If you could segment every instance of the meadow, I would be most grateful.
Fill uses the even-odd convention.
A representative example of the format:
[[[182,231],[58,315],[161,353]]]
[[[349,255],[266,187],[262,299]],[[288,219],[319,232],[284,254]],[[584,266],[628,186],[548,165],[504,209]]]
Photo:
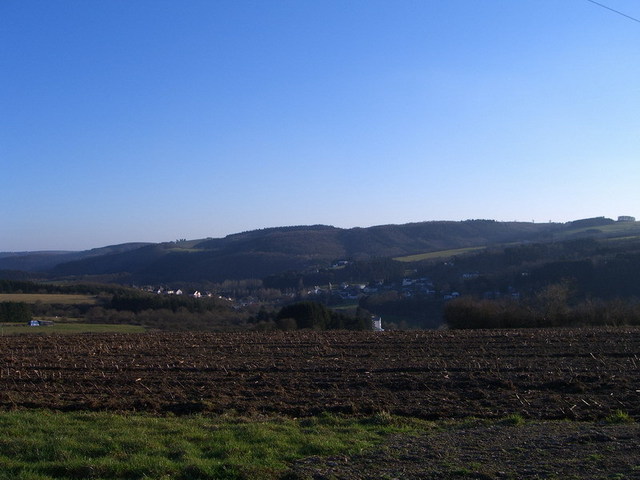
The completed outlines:
[[[487,246],[478,246],[474,247],[469,247],[453,249],[442,250],[423,253],[393,258],[394,260],[407,263],[414,262],[418,262],[428,260],[433,260],[449,258],[460,255],[477,252],[484,250],[486,250]]]
[[[76,322],[54,322],[53,325],[41,326],[32,326],[24,324],[8,323],[0,323],[0,335],[45,335],[68,334],[97,333],[140,333],[146,330],[144,327],[138,325],[122,324],[99,324]]]
[[[0,479],[207,479],[278,478],[293,460],[310,456],[350,455],[369,449],[380,443],[385,436],[399,433],[412,434],[426,426],[426,422],[387,417],[360,419],[324,415],[308,419],[295,419],[279,417],[263,418],[244,418],[240,416],[153,416],[142,413],[117,414],[101,412],[84,412],[62,413],[43,410],[0,412]]]
[[[0,293],[0,302],[20,302],[30,304],[34,304],[39,303],[43,304],[66,305],[95,305],[98,303],[98,299],[94,295],[72,294],[28,293]]]

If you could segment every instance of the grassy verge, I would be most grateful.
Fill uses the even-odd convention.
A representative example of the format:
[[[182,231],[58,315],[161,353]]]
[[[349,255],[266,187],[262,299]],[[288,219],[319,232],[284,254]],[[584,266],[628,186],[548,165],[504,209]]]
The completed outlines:
[[[74,479],[221,479],[276,478],[286,470],[288,461],[310,456],[350,455],[375,446],[391,433],[412,433],[427,427],[427,423],[414,420],[399,419],[383,414],[363,419],[346,418],[327,415],[305,419],[247,419],[221,416],[158,417],[143,415],[118,415],[106,413],[58,413],[47,411],[0,412],[0,479],[29,480]]]
[[[41,335],[52,334],[66,334],[89,333],[140,333],[145,331],[144,327],[136,325],[120,324],[96,324],[74,323],[56,323],[51,326],[41,326],[33,327],[23,324],[6,324],[0,323],[0,335],[33,334]]]

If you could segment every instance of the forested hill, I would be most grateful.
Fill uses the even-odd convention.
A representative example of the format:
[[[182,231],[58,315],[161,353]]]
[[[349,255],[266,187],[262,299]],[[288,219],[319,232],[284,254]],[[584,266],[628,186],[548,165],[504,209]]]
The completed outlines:
[[[48,251],[26,252],[0,252],[0,270],[9,270],[33,272],[43,271],[47,271],[59,264],[77,260],[136,250],[149,243],[127,243],[125,244],[117,245],[76,252],[74,251]]]
[[[0,270],[40,271],[51,278],[93,276],[100,276],[126,282],[221,281],[228,279],[257,278],[292,270],[299,271],[328,266],[337,260],[360,260],[406,256],[444,250],[519,242],[540,242],[588,236],[614,236],[632,233],[640,235],[640,222],[615,222],[609,219],[597,218],[567,223],[498,222],[490,220],[440,221],[346,229],[320,225],[273,228],[233,234],[223,238],[172,242],[157,244],[129,244],[84,252],[47,255],[44,262],[27,261],[41,254],[0,256]]]

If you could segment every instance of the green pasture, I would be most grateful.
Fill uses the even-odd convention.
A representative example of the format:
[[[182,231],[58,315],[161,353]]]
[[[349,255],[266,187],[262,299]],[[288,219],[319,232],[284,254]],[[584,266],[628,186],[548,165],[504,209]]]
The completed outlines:
[[[640,222],[618,222],[607,225],[595,226],[586,226],[567,230],[563,232],[554,234],[554,239],[559,240],[572,238],[579,234],[591,233],[595,237],[608,238],[637,237],[640,233]]]
[[[113,414],[102,412],[63,413],[39,410],[0,412],[0,480],[109,479],[277,479],[287,470],[287,464],[296,459],[312,456],[350,455],[372,448],[392,433],[412,434],[430,427],[427,422],[393,417],[385,414],[359,419],[326,415],[305,419],[267,418],[247,419],[231,416],[210,417],[204,416],[162,417],[139,414]]]
[[[487,246],[477,246],[475,247],[469,247],[454,249],[437,251],[394,258],[394,260],[402,262],[414,262],[446,258],[487,249]]]
[[[633,235],[631,236],[624,236],[618,237],[608,238],[604,241],[611,243],[616,242],[616,243],[620,243],[625,242],[634,243],[640,240],[640,235]]]
[[[0,335],[8,335],[31,334],[29,335],[64,334],[93,333],[140,333],[145,331],[144,327],[138,325],[118,324],[100,324],[78,323],[54,323],[54,325],[48,326],[30,326],[25,324],[5,323],[0,323]]]
[[[93,305],[97,304],[97,298],[91,295],[75,294],[43,294],[21,293],[0,293],[0,302],[20,302],[30,304],[40,303],[45,304],[70,305]]]

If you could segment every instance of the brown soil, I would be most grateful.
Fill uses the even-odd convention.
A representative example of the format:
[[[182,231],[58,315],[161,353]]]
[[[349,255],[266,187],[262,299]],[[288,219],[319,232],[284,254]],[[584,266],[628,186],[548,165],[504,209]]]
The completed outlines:
[[[308,459],[296,466],[293,474],[345,478],[572,478],[639,478],[638,426],[603,425],[602,420],[618,409],[640,420],[640,328],[605,329],[394,332],[292,332],[220,334],[108,334],[65,336],[0,336],[0,408],[37,408],[188,413],[199,412],[309,416],[325,411],[349,414],[368,414],[383,412],[426,419],[462,419],[472,417],[492,420],[449,431],[427,433],[419,437],[395,437],[381,451],[345,460]],[[515,413],[531,421],[517,428],[496,420]],[[567,418],[573,422],[553,422]]]
[[[507,479],[573,479],[577,480],[640,479],[640,427],[636,425],[608,425],[591,422],[537,421],[513,427],[499,422],[491,424],[476,421],[441,432],[433,432],[415,437],[395,436],[383,445],[380,449],[351,457],[325,458],[312,457],[297,462],[285,476],[285,480],[392,479],[456,480],[465,479],[494,480]]]

